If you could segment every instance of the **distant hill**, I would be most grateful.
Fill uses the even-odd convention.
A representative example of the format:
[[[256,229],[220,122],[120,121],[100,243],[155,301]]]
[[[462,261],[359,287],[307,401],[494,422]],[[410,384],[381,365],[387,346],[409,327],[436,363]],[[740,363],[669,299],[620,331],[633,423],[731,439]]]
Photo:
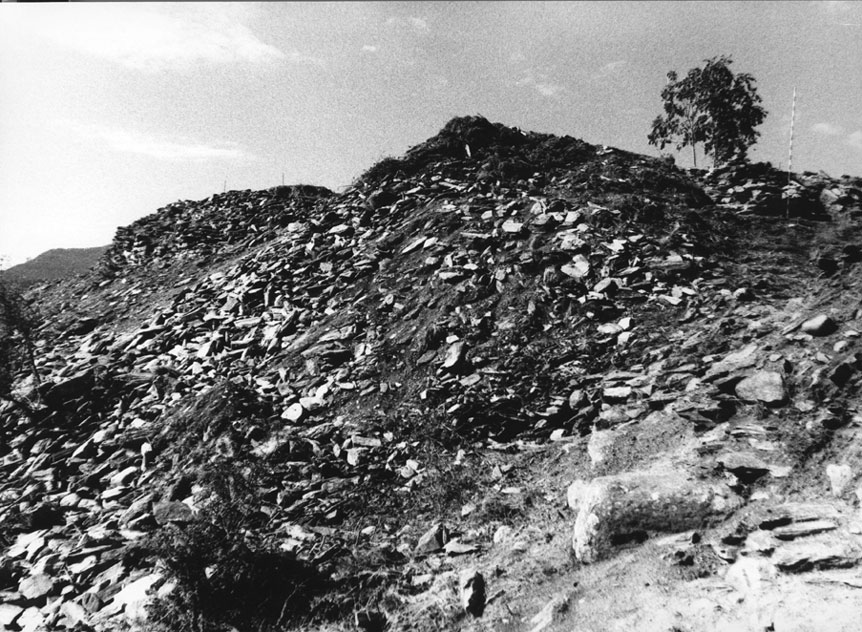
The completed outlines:
[[[96,264],[108,246],[98,246],[100,247],[84,248],[52,249],[41,254],[31,260],[0,272],[0,276],[15,280],[26,285],[65,278],[87,271]]]

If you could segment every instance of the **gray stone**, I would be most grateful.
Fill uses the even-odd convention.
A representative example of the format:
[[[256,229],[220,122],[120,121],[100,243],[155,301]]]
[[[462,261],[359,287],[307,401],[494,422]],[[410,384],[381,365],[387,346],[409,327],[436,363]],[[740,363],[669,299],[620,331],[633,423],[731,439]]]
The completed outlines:
[[[477,546],[473,544],[461,542],[458,538],[447,541],[443,548],[448,555],[453,556],[462,555],[475,552],[479,549]]]
[[[84,607],[72,601],[65,601],[59,610],[68,623],[67,627],[73,628],[80,623],[86,623],[89,618],[88,614]]]
[[[801,326],[801,331],[809,334],[813,336],[826,336],[836,331],[837,325],[827,314],[821,314],[804,322]]]
[[[0,624],[4,629],[8,629],[24,611],[23,607],[11,604],[0,604]]]
[[[502,230],[507,233],[516,234],[523,232],[524,227],[523,223],[513,220],[509,219],[504,222],[502,226]]]
[[[599,281],[593,288],[593,292],[602,293],[612,297],[619,289],[619,284],[617,280],[609,277]]]
[[[131,503],[127,509],[121,514],[119,519],[121,524],[127,524],[141,516],[149,514],[154,494],[152,493],[148,493]]]
[[[387,620],[384,614],[376,610],[361,610],[354,613],[354,620],[356,627],[365,632],[381,632],[387,628]]]
[[[28,608],[18,617],[17,624],[22,632],[35,632],[44,630],[45,619],[39,608],[33,607]]]
[[[194,513],[190,507],[184,503],[176,501],[165,501],[153,504],[153,515],[156,521],[160,525],[165,525],[171,523],[186,523],[194,521],[195,517]]]
[[[484,577],[481,573],[474,569],[467,569],[463,570],[460,574],[459,581],[461,604],[465,611],[477,617],[483,613],[485,605],[486,594]]]
[[[616,545],[633,541],[641,541],[654,532],[678,532],[700,527],[716,518],[729,514],[740,502],[736,496],[730,496],[726,486],[708,484],[690,480],[684,472],[665,466],[647,471],[638,471],[597,478],[593,480],[581,498],[580,507],[574,528],[573,545],[577,558],[588,564],[607,556]]]
[[[599,430],[594,428],[590,435],[590,438],[587,444],[587,452],[592,464],[597,465],[604,462],[613,449],[617,433],[613,430]]]
[[[736,371],[753,366],[757,360],[757,344],[751,344],[739,351],[728,354],[723,360],[716,362],[709,368],[704,376],[704,381],[711,381],[716,378],[731,372]]]
[[[313,396],[308,397],[300,397],[299,402],[300,406],[306,411],[310,412],[314,412],[324,407],[324,401],[319,397]]]
[[[80,397],[85,394],[93,388],[95,378],[95,374],[94,370],[89,368],[79,372],[71,377],[57,383],[45,383],[39,388],[45,401],[49,406],[58,407],[62,406],[66,401]]]
[[[850,380],[856,372],[855,358],[852,362],[842,362],[829,372],[828,377],[833,383],[840,387],[845,386]]]
[[[305,409],[298,401],[292,404],[282,413],[281,418],[293,422],[297,422],[301,420],[305,413]]]
[[[607,387],[603,389],[603,399],[607,402],[622,402],[628,399],[632,392],[632,388],[629,386],[617,386],[613,387]]]
[[[415,548],[415,554],[431,553],[441,550],[444,545],[448,540],[448,531],[443,525],[438,523],[433,526],[427,531],[423,535],[419,540]]]
[[[128,485],[137,477],[140,472],[139,468],[136,466],[128,466],[111,477],[110,482],[111,487]]]
[[[852,468],[847,465],[829,464],[826,468],[826,474],[829,479],[831,488],[832,495],[836,497],[840,497],[848,487],[854,476]]]
[[[571,393],[568,399],[569,406],[572,411],[576,410],[584,403],[585,397],[585,392],[581,389],[574,389]]]
[[[152,600],[150,593],[151,588],[163,579],[162,574],[157,572],[142,576],[130,582],[114,595],[110,607],[125,613],[126,618],[131,621],[142,618],[146,615],[146,607]]]
[[[778,405],[784,402],[787,396],[783,377],[780,373],[772,371],[759,371],[741,380],[736,386],[735,391],[737,396],[745,402],[761,402],[767,405]]]
[[[576,512],[579,511],[582,501],[589,489],[589,482],[585,481],[581,479],[577,479],[570,484],[567,490],[567,503],[570,509]]]
[[[104,606],[104,602],[97,593],[90,592],[86,592],[78,599],[78,603],[89,613],[96,613]]]
[[[54,580],[47,575],[41,574],[29,576],[21,580],[18,587],[18,591],[23,597],[29,601],[36,601],[45,598],[53,592],[55,587]]]
[[[757,530],[747,535],[745,546],[746,551],[753,552],[763,555],[771,554],[777,545],[774,537],[769,531]]]
[[[590,271],[590,264],[588,259],[582,255],[576,255],[571,263],[562,265],[560,269],[563,274],[576,279],[580,279],[586,276]]]
[[[459,341],[452,344],[447,350],[443,365],[443,369],[453,370],[462,364],[465,358],[467,350],[465,343],[463,341]]]
[[[533,626],[529,632],[540,632],[559,620],[561,616],[569,610],[574,594],[573,592],[563,592],[556,595],[546,603],[544,607],[535,615],[529,621]]]

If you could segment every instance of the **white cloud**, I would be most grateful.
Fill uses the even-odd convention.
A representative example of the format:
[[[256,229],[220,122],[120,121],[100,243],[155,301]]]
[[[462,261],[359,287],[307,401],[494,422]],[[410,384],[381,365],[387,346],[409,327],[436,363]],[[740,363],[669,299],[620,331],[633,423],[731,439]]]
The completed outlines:
[[[839,126],[826,122],[821,122],[814,124],[811,128],[812,131],[818,134],[829,136],[836,136],[841,134],[842,130]]]
[[[551,98],[563,92],[566,88],[562,85],[552,80],[547,74],[541,73],[537,73],[532,70],[527,70],[522,78],[513,84],[518,87],[526,87],[534,90],[544,97]]]
[[[534,87],[540,94],[547,97],[551,97],[557,94],[563,90],[563,87],[557,84],[544,82],[535,83]]]
[[[846,140],[846,144],[858,150],[862,150],[862,130],[856,130],[849,135]]]
[[[147,71],[190,69],[201,63],[225,64],[234,63],[269,64],[280,61],[319,64],[319,60],[294,51],[287,54],[275,47],[261,41],[242,21],[242,8],[230,4],[140,3],[86,3],[74,5],[74,16],[68,9],[72,5],[52,7],[52,11],[37,14],[20,12],[17,18],[22,28],[47,38],[63,46],[95,56],[105,58],[130,68]]]
[[[379,48],[378,47],[374,45],[369,45],[367,44],[362,46],[361,51],[363,52],[374,53],[378,52]]]
[[[416,17],[389,17],[386,21],[386,25],[409,29],[417,33],[427,33],[430,29],[427,21],[422,18]]]
[[[628,64],[628,62],[624,60],[619,60],[617,61],[611,62],[604,65],[599,69],[596,75],[599,78],[618,73],[624,69]]]
[[[206,143],[186,137],[173,137],[149,134],[131,130],[95,124],[85,124],[68,121],[58,121],[58,126],[69,131],[79,138],[90,140],[95,139],[111,149],[124,153],[138,154],[166,161],[202,161],[218,159],[225,160],[241,160],[254,158],[235,143],[229,142]]]

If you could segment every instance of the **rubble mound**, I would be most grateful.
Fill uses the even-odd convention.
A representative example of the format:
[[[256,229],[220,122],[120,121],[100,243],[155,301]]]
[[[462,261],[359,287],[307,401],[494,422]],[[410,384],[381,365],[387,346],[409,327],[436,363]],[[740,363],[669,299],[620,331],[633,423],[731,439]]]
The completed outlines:
[[[201,202],[181,201],[169,205],[118,230],[112,244],[99,263],[103,274],[116,274],[126,266],[149,264],[174,258],[201,259],[233,244],[237,248],[248,248],[271,237],[273,231],[307,216],[309,208],[333,193],[323,187],[301,185],[275,187],[266,191],[233,191],[217,194]]]
[[[121,230],[99,268],[75,281],[32,290],[47,317],[35,349],[40,383],[22,369],[13,393],[31,409],[0,403],[0,544],[0,621],[11,629],[227,629],[412,629],[632,629],[732,629],[736,620],[774,617],[775,610],[750,612],[773,579],[789,594],[803,594],[809,573],[852,573],[861,551],[855,491],[862,462],[857,446],[862,314],[851,295],[862,285],[859,264],[860,179],[782,173],[764,165],[689,173],[660,160],[570,138],[525,132],[477,117],[460,117],[401,157],[380,161],[341,194],[307,186],[224,193],[199,202],[177,202]],[[700,608],[712,599],[727,616],[711,622]],[[674,615],[653,617],[651,600]]]
[[[835,204],[848,213],[859,213],[862,194],[858,187],[858,180],[847,176],[834,183],[830,178],[811,173],[803,174],[802,180],[807,179],[817,181],[821,186],[806,186],[789,174],[778,170],[768,163],[742,163],[723,166],[712,170],[704,176],[706,190],[716,195],[717,204],[743,205],[739,212],[769,216],[779,216],[827,221],[831,219],[826,207]]]

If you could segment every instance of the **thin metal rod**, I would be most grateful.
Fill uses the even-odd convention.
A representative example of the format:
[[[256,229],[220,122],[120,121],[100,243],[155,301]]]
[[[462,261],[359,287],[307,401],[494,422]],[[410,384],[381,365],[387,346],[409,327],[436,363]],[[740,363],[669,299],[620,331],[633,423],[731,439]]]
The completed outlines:
[[[788,186],[790,185],[792,177],[793,138],[794,134],[795,113],[797,93],[796,90],[796,86],[794,86],[791,115],[789,145],[788,170]],[[786,200],[785,219],[789,219],[790,197],[786,193]]]
[[[793,145],[794,131],[795,113],[797,93],[795,85],[794,87],[792,106],[790,127],[789,148],[788,171],[788,175],[792,170]]]

